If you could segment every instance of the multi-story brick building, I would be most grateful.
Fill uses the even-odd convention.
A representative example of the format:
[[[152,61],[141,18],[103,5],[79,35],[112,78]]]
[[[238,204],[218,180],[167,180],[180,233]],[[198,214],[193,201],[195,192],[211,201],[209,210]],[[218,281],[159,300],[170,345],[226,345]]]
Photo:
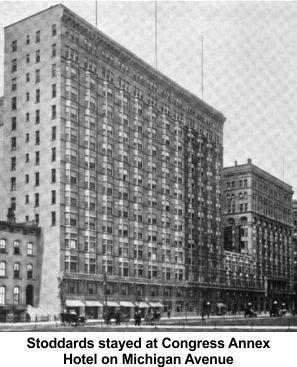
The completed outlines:
[[[246,164],[239,165],[223,168],[223,215],[226,282],[230,289],[226,297],[226,302],[233,304],[243,309],[249,301],[259,310],[268,309],[274,301],[292,306],[293,292],[293,258],[292,235],[292,187],[252,164],[250,158]]]
[[[0,221],[0,322],[7,321],[25,321],[27,311],[30,316],[38,316],[38,312],[30,311],[32,309],[38,309],[40,289],[40,278],[42,251],[42,243],[41,230],[36,224],[24,223],[15,223],[14,213],[10,210],[7,216],[7,221]]]
[[[219,298],[219,288],[222,281],[221,209],[220,205],[223,150],[223,115],[143,61],[62,5],[58,5],[9,26],[5,30],[4,152],[6,157],[1,171],[1,185],[2,201],[15,210],[17,216],[25,221],[34,220],[44,228],[44,245],[40,300],[40,304],[51,312],[59,311],[58,278],[62,281],[62,292],[68,306],[79,308],[97,316],[99,305],[107,299],[107,305],[132,307],[134,302],[141,302],[140,306],[156,306],[159,302],[175,311],[197,311],[204,299]]]
[[[293,240],[292,238],[293,243],[294,263],[294,282],[295,298],[294,302],[295,310],[297,309],[297,200],[293,200],[292,204],[293,228]]]

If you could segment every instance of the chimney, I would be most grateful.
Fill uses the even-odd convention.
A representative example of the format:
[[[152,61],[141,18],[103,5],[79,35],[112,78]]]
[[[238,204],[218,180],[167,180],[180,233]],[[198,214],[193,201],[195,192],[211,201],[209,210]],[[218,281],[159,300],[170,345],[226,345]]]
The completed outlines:
[[[8,222],[12,224],[15,223],[15,216],[14,212],[12,208],[8,208],[7,219]]]
[[[238,164],[237,160],[235,160],[234,163],[235,166],[239,165]]]
[[[252,164],[252,159],[250,158],[248,158],[247,161],[248,164]]]

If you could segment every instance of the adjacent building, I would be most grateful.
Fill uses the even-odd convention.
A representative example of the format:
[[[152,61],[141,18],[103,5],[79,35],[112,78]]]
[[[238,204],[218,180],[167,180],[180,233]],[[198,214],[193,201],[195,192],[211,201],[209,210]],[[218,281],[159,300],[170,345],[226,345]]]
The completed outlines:
[[[206,301],[216,302],[221,299],[221,287],[224,281],[221,211],[221,194],[223,151],[223,124],[225,119],[222,114],[159,72],[62,5],[57,5],[5,28],[5,67],[3,143],[2,153],[6,157],[1,167],[1,202],[5,208],[11,207],[23,222],[33,221],[42,227],[44,243],[38,304],[51,313],[59,312],[61,305],[76,308],[80,312],[96,317],[102,304],[113,307],[150,307],[162,305],[174,311],[198,311]],[[280,270],[276,279],[266,272],[270,287],[289,287],[289,253],[291,248],[290,235],[286,232],[286,242],[282,243],[285,253],[279,261],[286,264],[285,270]],[[248,242],[238,252],[254,255],[252,243]],[[282,218],[277,227],[289,231]],[[264,274],[255,280],[263,286]],[[265,252],[260,252],[259,267]],[[252,218],[247,217],[247,223],[251,224]],[[233,243],[226,246],[233,250]]]
[[[294,308],[296,311],[297,305],[297,200],[293,200],[293,207],[292,211],[293,217],[293,243],[294,263],[294,287],[295,293]]]
[[[25,321],[27,312],[29,316],[33,317],[46,313],[42,312],[30,311],[33,309],[38,309],[40,289],[40,276],[42,252],[42,241],[41,230],[36,224],[28,223],[16,223],[13,211],[9,210],[7,217],[7,221],[0,221],[0,322],[8,322]]]
[[[238,165],[236,161],[234,166],[223,168],[223,211],[225,268],[226,272],[226,283],[229,288],[225,299],[227,303],[238,309],[245,307],[249,303],[259,310],[268,310],[271,306],[272,302],[285,303],[288,307],[292,307],[294,278],[293,269],[292,218],[292,187],[254,165],[249,158],[247,163]]]

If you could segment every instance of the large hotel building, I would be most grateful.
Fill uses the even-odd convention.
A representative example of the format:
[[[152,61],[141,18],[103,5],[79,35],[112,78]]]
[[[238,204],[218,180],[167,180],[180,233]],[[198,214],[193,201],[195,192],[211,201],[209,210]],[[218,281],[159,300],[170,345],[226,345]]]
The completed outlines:
[[[141,307],[162,305],[175,311],[197,312],[207,300],[214,304],[221,300],[220,286],[224,281],[221,211],[221,196],[223,149],[223,124],[225,119],[222,114],[156,70],[62,5],[57,5],[5,28],[5,76],[3,134],[3,159],[1,167],[1,200],[3,218],[10,206],[14,211],[18,222],[34,221],[41,227],[44,245],[42,259],[40,292],[34,301],[35,307],[41,306],[50,313],[58,312],[61,306],[70,306],[97,318],[100,305],[130,307],[136,304]]]

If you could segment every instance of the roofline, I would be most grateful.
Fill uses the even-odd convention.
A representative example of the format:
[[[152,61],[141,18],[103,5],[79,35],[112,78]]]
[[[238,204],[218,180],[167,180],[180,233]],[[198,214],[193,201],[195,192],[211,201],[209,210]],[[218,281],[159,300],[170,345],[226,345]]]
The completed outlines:
[[[156,74],[167,82],[173,85],[173,87],[180,89],[180,91],[187,95],[191,98],[194,98],[196,103],[199,103],[200,107],[206,109],[218,118],[222,124],[225,122],[226,118],[221,112],[217,110],[213,107],[202,100],[194,94],[174,81],[158,70],[139,57],[135,54],[119,43],[111,38],[107,35],[91,24],[74,12],[62,4],[60,4],[62,8],[71,15],[77,18],[88,26],[92,28],[94,32],[98,33],[99,35],[115,45],[117,47],[121,49],[125,52],[130,56],[135,59],[146,67],[152,72]]]
[[[62,4],[56,4],[46,9],[34,14],[27,17],[7,26],[3,28],[6,29],[31,18],[35,16],[43,13],[49,10],[49,9],[58,8],[58,7],[62,9],[67,13],[77,19],[91,29],[101,37],[115,46],[124,52],[136,61],[141,64],[151,72],[168,83],[172,85],[172,87],[177,89],[187,97],[191,99],[194,99],[193,103],[195,106],[198,104],[200,108],[213,115],[222,124],[225,122],[226,118],[223,114],[191,92],[174,81],[139,57],[135,54],[119,43],[111,38],[87,21],[81,17],[73,11]]]
[[[294,191],[292,186],[276,177],[277,176],[274,176],[268,172],[257,166],[252,163],[244,163],[246,164],[242,164],[233,166],[223,167],[223,176],[224,178],[225,171],[228,170],[236,172],[236,171],[241,169],[246,170],[250,173],[253,169],[254,170],[258,173],[263,174],[267,177],[268,176],[271,178],[280,185],[287,188],[287,190],[291,191],[293,195]]]
[[[4,27],[4,29],[6,29],[17,24],[27,20],[33,17],[35,17],[35,16],[47,11],[50,9],[57,7],[65,7],[61,4],[55,4],[57,5],[53,5],[45,9],[31,15],[27,17],[15,22]]]

